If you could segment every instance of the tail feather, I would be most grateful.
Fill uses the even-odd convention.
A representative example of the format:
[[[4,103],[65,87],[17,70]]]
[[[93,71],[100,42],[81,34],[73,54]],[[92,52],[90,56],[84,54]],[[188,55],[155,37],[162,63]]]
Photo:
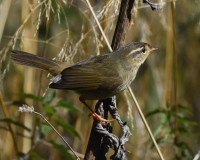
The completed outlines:
[[[60,73],[61,71],[60,65],[54,61],[46,58],[31,54],[30,54],[26,52],[19,51],[13,50],[11,54],[11,56],[12,60],[13,60],[18,64],[22,65],[29,66],[37,68],[48,71],[48,72],[54,76]]]

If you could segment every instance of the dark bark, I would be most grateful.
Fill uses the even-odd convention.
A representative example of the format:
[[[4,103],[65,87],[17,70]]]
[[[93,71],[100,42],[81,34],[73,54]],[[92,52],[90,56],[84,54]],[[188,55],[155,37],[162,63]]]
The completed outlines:
[[[113,38],[111,47],[112,47],[113,50],[116,50],[124,44],[126,36],[127,30],[128,32],[129,25],[131,21],[132,14],[131,13],[135,0],[122,0],[120,10],[118,19],[115,30]]]

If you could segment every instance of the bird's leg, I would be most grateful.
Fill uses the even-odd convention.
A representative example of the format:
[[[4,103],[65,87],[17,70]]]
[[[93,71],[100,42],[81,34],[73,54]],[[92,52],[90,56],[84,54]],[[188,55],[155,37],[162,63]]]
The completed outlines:
[[[98,121],[102,123],[114,121],[114,119],[110,120],[105,119],[101,117],[101,116],[96,113],[95,114],[95,110],[94,112],[90,107],[81,96],[79,99],[89,110],[90,110],[91,114],[92,117]]]

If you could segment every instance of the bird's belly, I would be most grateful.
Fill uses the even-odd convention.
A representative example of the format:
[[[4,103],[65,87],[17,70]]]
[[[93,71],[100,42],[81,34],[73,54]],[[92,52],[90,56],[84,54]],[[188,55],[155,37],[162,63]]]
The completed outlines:
[[[120,92],[120,90],[118,90],[117,88],[113,90],[102,89],[88,90],[80,91],[76,91],[83,99],[90,100],[96,100],[105,99],[113,96]]]

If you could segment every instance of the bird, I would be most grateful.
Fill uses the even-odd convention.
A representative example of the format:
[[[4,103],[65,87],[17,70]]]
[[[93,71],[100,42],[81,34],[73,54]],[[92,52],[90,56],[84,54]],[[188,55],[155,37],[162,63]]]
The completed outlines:
[[[127,88],[131,84],[135,78],[139,68],[144,62],[149,55],[153,51],[157,49],[153,47],[149,44],[144,42],[131,42],[115,51],[108,53],[96,56],[83,60],[72,65],[67,67],[65,62],[60,63],[50,59],[36,55],[31,54],[26,52],[15,50],[11,51],[11,59],[16,63],[22,65],[38,68],[46,71],[50,73],[53,77],[51,82],[49,88],[57,89],[72,90],[79,94],[80,96],[79,98],[81,102],[85,104],[88,109],[92,112],[92,116],[96,118],[100,121],[106,121],[97,114],[87,105],[86,100],[99,100],[108,98],[116,95]]]

